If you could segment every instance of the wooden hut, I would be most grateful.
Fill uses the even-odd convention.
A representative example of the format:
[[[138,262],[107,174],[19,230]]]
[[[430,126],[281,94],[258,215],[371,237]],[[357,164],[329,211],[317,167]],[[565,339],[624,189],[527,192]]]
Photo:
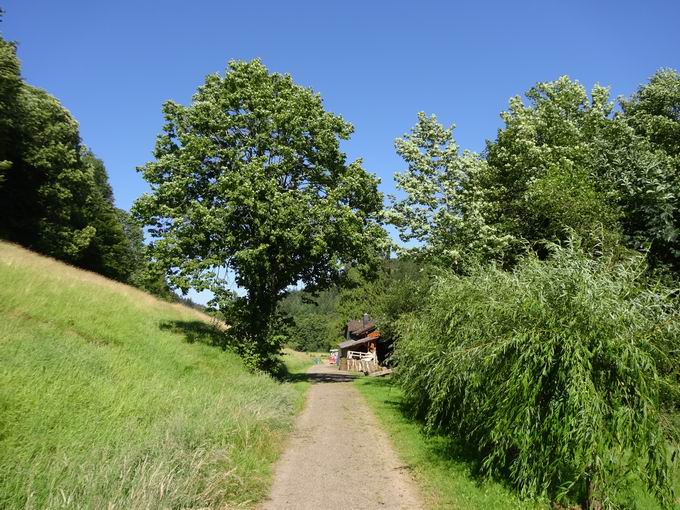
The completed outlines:
[[[380,364],[384,359],[386,353],[381,348],[381,338],[380,333],[376,326],[375,322],[371,320],[369,316],[365,314],[362,320],[357,320],[349,321],[345,327],[345,341],[339,344],[338,350],[339,370],[357,371],[368,373],[375,372],[381,370]]]

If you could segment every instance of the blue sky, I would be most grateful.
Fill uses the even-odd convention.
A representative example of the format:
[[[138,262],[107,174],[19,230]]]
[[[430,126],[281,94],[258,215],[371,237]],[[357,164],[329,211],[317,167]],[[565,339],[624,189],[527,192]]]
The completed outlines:
[[[480,151],[500,126],[499,116],[511,96],[520,94],[533,84],[568,74],[590,88],[595,82],[612,86],[612,95],[629,94],[660,67],[680,68],[680,1],[641,1],[445,2],[384,2],[356,1],[330,2],[126,1],[64,1],[0,0],[6,13],[0,28],[5,38],[17,41],[25,80],[54,94],[80,122],[82,139],[106,164],[118,206],[126,208],[148,188],[134,168],[148,161],[161,124],[160,106],[168,98],[186,104],[206,74],[224,71],[228,60],[260,58],[271,71],[291,73],[295,81],[320,92],[328,109],[343,116],[355,126],[355,136],[343,146],[351,159],[363,157],[366,169],[380,176],[384,193],[393,192],[392,174],[404,166],[394,152],[393,141],[413,126],[418,111],[434,113],[446,124],[456,123],[456,138],[462,147]]]
[[[413,125],[419,110],[437,114],[442,122],[457,124],[456,135],[461,147],[480,150],[500,125],[499,112],[505,108],[509,97],[523,92],[534,83],[567,74],[589,87],[596,82],[612,86],[613,95],[629,94],[661,66],[680,68],[680,2],[600,2],[402,2],[290,2],[62,1],[0,0],[6,14],[0,28],[6,38],[18,41],[24,79],[53,93],[79,120],[83,139],[106,164],[119,207],[127,208],[147,187],[134,168],[148,160],[161,125],[160,106],[166,98],[186,103],[206,74],[225,70],[227,60],[261,58],[270,70],[290,73],[297,82],[320,92],[328,109],[344,116],[355,125],[355,135],[344,147],[350,158],[364,157],[365,167],[381,177],[385,193],[393,190],[392,174],[404,166],[394,152],[393,141]]]

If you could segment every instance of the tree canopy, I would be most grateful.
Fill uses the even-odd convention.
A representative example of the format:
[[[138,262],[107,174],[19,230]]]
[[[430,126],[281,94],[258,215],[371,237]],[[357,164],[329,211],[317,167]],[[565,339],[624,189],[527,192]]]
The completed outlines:
[[[473,260],[502,258],[504,253],[515,239],[487,221],[486,216],[492,205],[488,202],[482,189],[476,185],[481,175],[488,173],[488,165],[480,155],[467,151],[461,154],[453,136],[453,127],[447,129],[439,123],[434,115],[428,117],[421,112],[412,131],[395,142],[396,150],[408,165],[406,171],[395,174],[396,186],[405,194],[399,199],[392,197],[392,206],[385,216],[397,227],[401,240],[406,242],[417,241],[416,245],[403,250],[412,256],[423,261],[461,270]]]
[[[282,340],[274,333],[277,303],[297,281],[311,288],[322,288],[338,280],[349,266],[367,264],[385,245],[384,233],[377,220],[383,205],[376,178],[362,169],[360,160],[348,164],[338,144],[352,134],[352,126],[338,116],[325,111],[320,95],[295,84],[290,76],[268,72],[259,60],[248,62],[231,61],[225,75],[209,75],[187,107],[168,100],[162,108],[166,122],[156,144],[155,159],[140,169],[153,190],[140,198],[135,205],[136,214],[149,226],[152,253],[168,270],[171,282],[181,289],[208,289],[214,292],[223,309],[229,305],[233,333],[242,339],[258,365],[265,367]],[[222,271],[226,269],[234,272],[236,284],[247,292],[244,297],[234,296]]]
[[[56,98],[44,91],[29,85],[22,80],[15,45],[0,38],[0,236],[46,254],[121,281],[128,281],[141,265],[132,262],[140,248],[128,236],[133,228],[141,234],[141,227],[128,224],[124,229],[120,214],[115,209],[113,194],[104,165],[81,141],[78,123]]]
[[[421,114],[412,132],[396,142],[397,151],[408,164],[408,170],[397,175],[397,184],[406,197],[395,201],[389,215],[405,240],[417,240],[421,244],[410,251],[457,268],[464,262],[496,260],[511,265],[528,250],[545,253],[545,242],[563,241],[575,234],[593,248],[604,240],[649,253],[651,263],[680,269],[678,237],[679,223],[677,137],[680,124],[677,111],[680,78],[675,71],[661,70],[629,100],[621,100],[622,111],[617,112],[606,88],[596,85],[589,95],[582,85],[564,76],[553,82],[538,83],[526,93],[527,103],[519,97],[511,98],[508,111],[501,114],[504,124],[494,140],[488,141],[484,155],[460,153],[449,129],[445,129],[433,118]]]

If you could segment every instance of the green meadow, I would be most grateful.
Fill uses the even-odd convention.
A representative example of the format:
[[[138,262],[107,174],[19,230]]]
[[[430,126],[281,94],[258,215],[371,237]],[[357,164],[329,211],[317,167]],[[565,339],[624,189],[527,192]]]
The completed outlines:
[[[214,345],[221,326],[194,309],[160,301],[138,290],[40,256],[11,244],[0,243],[0,508],[216,508],[249,506],[265,497],[271,476],[271,464],[284,447],[284,439],[302,399],[302,391],[264,375],[250,373],[237,356]]]

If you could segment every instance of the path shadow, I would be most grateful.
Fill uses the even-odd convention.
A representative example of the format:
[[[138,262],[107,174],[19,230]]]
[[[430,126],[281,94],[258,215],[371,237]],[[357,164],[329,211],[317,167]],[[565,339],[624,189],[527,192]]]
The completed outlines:
[[[327,383],[346,382],[350,382],[359,376],[349,373],[336,371],[338,372],[325,372],[315,373],[315,372],[304,374],[308,376],[308,380],[312,383]]]
[[[360,376],[348,372],[332,371],[329,372],[326,371],[322,372],[290,373],[286,374],[285,379],[290,382],[309,382],[313,384],[322,383],[331,383],[350,382]]]
[[[229,346],[228,335],[214,326],[198,320],[192,321],[188,321],[168,320],[160,323],[159,327],[161,330],[168,331],[182,335],[188,344],[199,343],[219,348],[226,350]]]

